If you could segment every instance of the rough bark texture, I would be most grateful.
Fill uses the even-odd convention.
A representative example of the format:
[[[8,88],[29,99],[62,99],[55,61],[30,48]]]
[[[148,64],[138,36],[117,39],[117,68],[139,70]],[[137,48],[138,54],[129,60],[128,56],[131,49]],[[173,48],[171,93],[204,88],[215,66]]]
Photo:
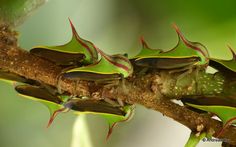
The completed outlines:
[[[166,87],[165,83],[172,83],[170,80],[172,75],[168,75],[165,71],[152,71],[142,75],[138,70],[136,70],[133,76],[124,80],[122,83],[120,80],[119,84],[112,86],[106,86],[97,83],[79,80],[76,89],[76,94],[80,96],[85,96],[96,99],[107,98],[114,99],[118,98],[130,104],[139,104],[151,109],[161,112],[164,115],[174,119],[197,133],[201,131],[207,131],[213,134],[219,131],[222,127],[222,122],[212,119],[210,115],[206,114],[200,114],[191,110],[184,106],[179,105],[171,101],[170,98],[181,98],[181,96],[192,94],[199,94],[199,87],[197,88],[190,83],[185,84],[184,88],[180,86],[181,91],[176,91],[176,88],[170,85]],[[0,25],[0,68],[32,80],[43,82],[56,87],[57,85],[57,77],[62,72],[62,68],[48,61],[32,55],[28,52],[23,50],[19,47],[17,45],[16,33],[4,25]],[[236,145],[236,127],[230,126],[232,127],[227,128],[221,138],[230,143]],[[75,82],[68,79],[62,79],[61,86],[62,90],[75,94]],[[188,89],[189,93],[182,93]],[[204,94],[202,89],[200,94]],[[167,75],[164,79],[163,75]],[[208,82],[212,82],[212,80],[208,80]]]

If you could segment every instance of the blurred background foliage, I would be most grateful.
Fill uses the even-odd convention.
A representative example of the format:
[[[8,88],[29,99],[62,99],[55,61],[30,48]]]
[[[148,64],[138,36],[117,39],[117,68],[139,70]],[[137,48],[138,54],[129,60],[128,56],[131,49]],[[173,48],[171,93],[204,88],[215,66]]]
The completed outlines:
[[[62,44],[69,40],[71,36],[71,32],[68,20],[68,16],[72,19],[79,33],[82,37],[92,41],[100,48],[109,53],[121,53],[128,52],[131,56],[136,54],[140,49],[139,37],[143,35],[152,48],[156,48],[169,49],[176,45],[177,40],[177,36],[171,25],[175,23],[180,27],[182,31],[189,40],[200,42],[207,46],[210,51],[211,56],[231,59],[231,55],[225,44],[229,44],[234,48],[236,44],[235,40],[236,36],[236,0],[230,0],[223,1],[219,0],[199,1],[191,0],[187,1],[181,0],[101,0],[49,0],[46,4],[41,7],[17,29],[20,33],[20,46],[27,49],[37,45],[51,45]],[[0,114],[1,118],[0,125],[0,146],[3,147],[66,147],[71,145],[73,123],[76,116],[71,113],[63,114],[58,117],[50,128],[46,130],[46,124],[49,117],[46,107],[36,102],[21,98],[13,89],[12,85],[2,82],[0,84],[1,109]],[[164,146],[175,147],[184,145],[188,138],[190,131],[183,126],[166,117],[163,117],[160,113],[138,106],[137,112],[133,120],[127,123],[120,124],[115,130],[109,141],[105,143],[105,138],[108,127],[104,120],[95,116],[89,116],[88,121],[90,133],[92,136],[91,142],[96,147],[134,147],[140,147],[147,146],[151,147]],[[205,143],[201,142],[199,146],[219,146],[219,143]],[[3,4],[4,0],[0,0],[1,4]],[[1,10],[3,5],[0,6]]]
[[[0,0],[0,16],[1,16],[0,20],[6,21],[11,24],[14,25],[18,25],[24,22],[24,21],[27,17],[28,15],[29,17],[31,13],[32,15],[33,10],[34,10],[46,2],[48,0]]]

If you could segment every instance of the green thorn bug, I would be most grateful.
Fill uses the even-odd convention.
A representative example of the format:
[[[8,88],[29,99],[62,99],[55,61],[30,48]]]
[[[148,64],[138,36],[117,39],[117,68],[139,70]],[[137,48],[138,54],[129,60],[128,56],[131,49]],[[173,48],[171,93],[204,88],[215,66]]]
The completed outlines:
[[[70,41],[64,45],[58,46],[42,46],[34,47],[34,48],[30,50],[30,53],[53,62],[59,65],[66,66],[80,66],[83,64],[91,64],[96,62],[98,58],[98,54],[95,46],[92,42],[82,39],[78,34],[71,20],[69,19],[73,35]]]
[[[197,42],[191,42],[186,39],[182,34],[179,29],[176,25],[173,25],[178,35],[179,40],[176,46],[172,49],[168,51],[164,51],[160,49],[151,49],[144,40],[142,37],[141,41],[143,46],[143,48],[141,51],[138,55],[134,57],[135,61],[135,64],[139,66],[143,66],[151,68],[164,69],[172,69],[185,68],[191,66],[199,66],[203,65],[204,66],[208,65],[209,60],[208,58],[209,54],[205,46]]]
[[[86,66],[81,67],[72,69],[65,72],[63,75],[66,78],[75,79],[79,79],[93,81],[102,81],[117,80],[122,79],[123,76],[125,78],[131,75],[133,71],[133,69],[132,65],[128,59],[128,58],[123,55],[119,54],[109,56],[99,49],[97,49],[101,55],[101,59],[97,62],[93,64]]]
[[[46,86],[40,85],[42,86],[23,85],[19,85],[15,87],[15,90],[21,95],[27,98],[41,102],[47,106],[49,108],[51,115],[47,126],[49,127],[52,123],[56,116],[61,112],[65,112],[71,110],[82,113],[91,113],[109,115],[119,117],[123,117],[127,114],[126,113],[121,107],[115,107],[108,103],[104,101],[100,101],[92,99],[71,98],[69,95],[64,95],[56,93],[53,89],[50,89],[50,86],[44,85]]]

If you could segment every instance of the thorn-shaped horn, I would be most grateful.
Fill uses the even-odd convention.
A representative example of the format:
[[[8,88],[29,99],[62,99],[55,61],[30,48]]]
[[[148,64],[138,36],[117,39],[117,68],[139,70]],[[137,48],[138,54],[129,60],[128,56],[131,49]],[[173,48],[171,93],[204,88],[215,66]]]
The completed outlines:
[[[47,128],[49,128],[58,114],[66,110],[68,108],[61,108],[63,109],[59,109],[55,111],[54,111],[49,120],[47,126]]]
[[[233,59],[236,59],[236,54],[232,47],[228,44],[227,46],[230,50],[233,56]]]
[[[110,137],[113,131],[113,129],[117,123],[114,123],[110,126],[109,124],[109,128],[106,138],[106,140],[107,142]]]
[[[144,38],[144,36],[141,36],[140,39],[141,43],[143,48],[150,48]]]
[[[209,53],[208,53],[207,49],[206,52],[205,52],[195,44],[198,44],[205,48],[205,46],[201,44],[196,42],[192,42],[186,39],[182,32],[180,30],[178,26],[174,23],[172,25],[178,35],[179,39],[181,39],[186,46],[199,52],[204,56],[207,57]]]

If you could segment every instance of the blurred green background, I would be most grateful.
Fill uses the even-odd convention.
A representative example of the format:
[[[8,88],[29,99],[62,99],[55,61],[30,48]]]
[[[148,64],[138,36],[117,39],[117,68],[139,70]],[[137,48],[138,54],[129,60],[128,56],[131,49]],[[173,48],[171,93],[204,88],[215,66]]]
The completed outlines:
[[[49,0],[46,4],[41,7],[22,25],[17,28],[20,33],[20,46],[27,49],[37,45],[51,45],[62,44],[69,40],[71,36],[71,32],[68,20],[70,16],[80,35],[84,38],[92,41],[100,48],[109,53],[120,53],[127,52],[131,55],[135,55],[140,49],[139,37],[143,35],[152,48],[157,48],[169,49],[176,45],[177,36],[172,26],[173,22],[177,24],[188,39],[192,41],[198,41],[207,46],[210,51],[211,56],[223,58],[231,58],[231,54],[225,45],[229,44],[236,49],[236,15],[236,0],[229,0],[225,1],[217,0],[213,1],[193,0],[186,1],[180,0],[121,0]],[[49,116],[46,107],[36,102],[21,98],[13,89],[12,85],[2,82],[0,84],[0,97],[2,98],[0,112],[1,119],[0,124],[0,147],[68,147],[71,145],[73,124],[76,116],[69,113],[60,115],[49,129],[46,129],[46,124]],[[104,120],[95,116],[89,116],[88,121],[90,132],[92,136],[91,141],[94,147],[141,147],[145,146],[152,147],[166,146],[171,147],[183,146],[188,138],[190,131],[183,126],[166,117],[163,117],[160,113],[138,106],[137,112],[134,117],[130,122],[121,124],[115,129],[109,141],[105,143],[105,138],[107,129],[107,125]],[[199,146],[203,147],[214,146],[220,146],[220,143],[205,143],[201,142]]]

